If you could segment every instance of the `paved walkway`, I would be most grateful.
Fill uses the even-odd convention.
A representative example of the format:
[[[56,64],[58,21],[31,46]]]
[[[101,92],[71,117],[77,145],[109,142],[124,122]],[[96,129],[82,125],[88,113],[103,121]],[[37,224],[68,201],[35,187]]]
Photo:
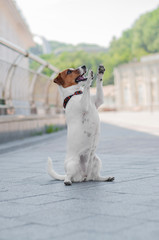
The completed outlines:
[[[159,112],[127,112],[129,111],[124,112],[120,111],[122,112],[102,112],[100,113],[100,117],[103,122],[112,124],[130,129],[148,133],[159,136]]]
[[[51,156],[54,163],[54,167],[58,172],[63,173],[63,162],[65,154],[66,136],[66,131],[55,135],[43,136],[40,137],[29,145],[29,138],[26,142],[20,141],[18,149],[12,147],[11,152],[6,145],[6,154],[3,150],[0,155],[0,240],[51,240],[55,239],[76,240],[121,240],[144,240],[159,240],[159,137],[102,123],[101,139],[98,150],[98,154],[101,158],[103,163],[102,175],[115,176],[116,179],[114,183],[107,183],[89,182],[74,184],[71,186],[64,186],[63,182],[52,180],[46,173],[46,162],[47,156]]]

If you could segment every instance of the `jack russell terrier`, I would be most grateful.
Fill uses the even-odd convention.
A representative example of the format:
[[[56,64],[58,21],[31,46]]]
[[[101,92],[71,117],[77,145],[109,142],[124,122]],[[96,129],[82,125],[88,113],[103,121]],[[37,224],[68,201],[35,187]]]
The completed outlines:
[[[63,100],[63,107],[65,108],[67,128],[67,152],[65,162],[65,169],[66,175],[60,175],[55,172],[52,167],[52,160],[48,157],[48,171],[49,175],[55,179],[59,180],[63,180],[65,185],[70,185],[74,182],[91,181],[105,181],[109,182],[114,180],[114,177],[106,177],[100,176],[101,162],[99,158],[95,153],[99,137],[100,127],[100,122],[97,109],[103,102],[103,95],[102,80],[104,73],[105,69],[103,65],[100,65],[98,69],[96,84],[97,88],[96,95],[94,96],[90,96],[90,86],[92,82],[93,78],[93,72],[89,70],[87,78],[83,75],[86,73],[86,66],[83,66],[76,69],[71,68],[63,71],[54,79],[54,82],[59,85],[59,87]]]

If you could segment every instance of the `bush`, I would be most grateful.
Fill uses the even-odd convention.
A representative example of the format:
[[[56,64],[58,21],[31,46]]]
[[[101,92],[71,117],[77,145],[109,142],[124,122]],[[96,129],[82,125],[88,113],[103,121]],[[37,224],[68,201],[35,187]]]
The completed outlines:
[[[52,125],[46,125],[45,128],[45,132],[48,134],[59,131],[60,129],[60,128],[51,124]]]

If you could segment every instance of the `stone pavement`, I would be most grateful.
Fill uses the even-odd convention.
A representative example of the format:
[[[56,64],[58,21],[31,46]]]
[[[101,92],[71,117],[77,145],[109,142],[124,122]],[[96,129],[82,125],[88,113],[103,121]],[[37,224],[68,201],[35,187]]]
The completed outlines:
[[[66,137],[66,130],[59,134],[39,137],[42,140],[34,141],[31,145],[22,143],[22,147],[14,148],[10,151],[6,146],[6,154],[3,150],[0,155],[0,240],[44,240],[62,239],[69,240],[79,240],[82,238],[86,240],[118,240],[122,239],[131,240],[159,240],[159,137],[114,126],[107,124],[102,124],[101,135],[101,140],[98,149],[98,154],[103,161],[102,175],[115,176],[116,179],[114,183],[107,183],[91,182],[77,183],[70,186],[64,186],[63,182],[53,180],[46,174],[46,164],[47,156],[52,157],[55,169],[60,173],[63,173],[63,163],[65,155]]]
[[[159,111],[153,112],[131,112],[125,111],[127,112],[121,111],[117,112],[100,112],[100,118],[103,122],[116,125],[122,127],[148,133],[159,136]]]

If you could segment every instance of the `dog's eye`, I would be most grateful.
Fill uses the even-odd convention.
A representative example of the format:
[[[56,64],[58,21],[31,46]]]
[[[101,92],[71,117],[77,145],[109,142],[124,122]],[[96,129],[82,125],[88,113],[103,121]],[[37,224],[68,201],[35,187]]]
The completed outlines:
[[[69,70],[68,69],[67,74],[71,74],[72,72],[73,71]]]

